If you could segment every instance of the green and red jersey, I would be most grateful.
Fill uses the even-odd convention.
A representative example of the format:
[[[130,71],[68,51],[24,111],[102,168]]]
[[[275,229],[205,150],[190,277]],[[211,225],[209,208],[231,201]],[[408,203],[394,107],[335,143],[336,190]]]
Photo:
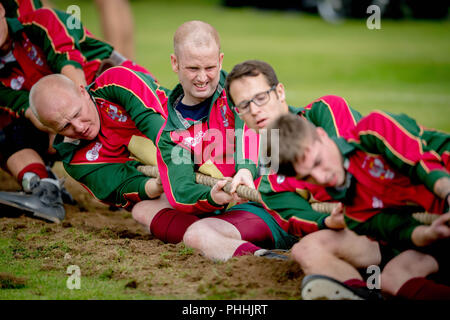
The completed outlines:
[[[267,211],[271,214],[284,230],[297,236],[301,236],[321,229],[326,228],[324,221],[328,214],[321,213],[312,209],[310,203],[315,202],[320,202],[333,201],[332,197],[328,194],[325,188],[299,180],[294,177],[287,177],[275,174],[269,174],[261,177],[257,183],[257,187],[261,194],[263,205]],[[351,108],[343,98],[337,96],[329,95],[317,99],[303,108],[296,108],[290,107],[289,111],[307,119],[316,126],[323,128],[331,137],[341,137],[354,128],[362,116],[357,111]]]
[[[6,12],[6,16],[9,17],[16,18],[40,8],[43,6],[41,1],[39,0],[2,0],[2,3],[4,7]]]
[[[232,177],[240,168],[235,158],[236,144],[242,141],[241,132],[235,132],[236,121],[241,121],[228,102],[227,96],[224,87],[226,73],[221,71],[219,84],[212,97],[208,115],[202,119],[197,121],[186,119],[175,109],[183,94],[183,87],[179,83],[169,96],[167,121],[161,130],[157,145],[158,149],[157,154],[158,166],[166,196],[173,207],[178,210],[191,213],[213,212],[224,207],[215,203],[210,196],[211,188],[195,183],[195,172],[201,171],[209,165],[215,173],[216,178],[223,177]],[[256,163],[257,157],[252,160],[245,156],[241,163],[244,167],[248,163]],[[247,145],[239,146],[246,153]]]
[[[93,141],[81,140],[74,140],[58,135],[55,139],[54,147],[61,157],[65,169],[69,175],[79,182],[96,198],[106,203],[129,209],[137,202],[145,199],[149,199],[145,191],[145,183],[150,179],[135,168],[142,164],[133,158],[128,148],[130,142],[135,136],[149,139],[154,143],[159,131],[165,120],[167,113],[168,90],[157,84],[151,77],[146,74],[134,71],[124,67],[113,67],[104,72],[87,88],[100,116],[100,131],[97,137]]]
[[[69,28],[66,24],[70,16],[62,11],[43,8],[23,15],[18,18],[7,18],[9,33],[13,43],[12,50],[4,56],[0,57],[0,108],[4,109],[17,116],[22,116],[28,106],[28,93],[34,83],[44,76],[54,73],[59,73],[64,66],[71,65],[84,71],[87,84],[93,81],[102,60],[109,57],[114,49],[110,45],[94,38],[83,26],[80,21],[80,28]]]
[[[344,202],[346,222],[349,227],[359,233],[368,235],[399,246],[411,246],[411,232],[420,224],[411,217],[410,211],[425,210],[432,213],[444,213],[446,202],[433,194],[433,188],[436,181],[441,178],[450,176],[450,135],[442,132],[426,129],[417,124],[414,120],[405,115],[396,115],[386,112],[376,111],[363,118],[354,129],[348,132],[344,137],[336,139],[336,143],[345,159],[345,165],[347,172],[347,186],[339,190],[326,188],[330,195],[337,200]]]

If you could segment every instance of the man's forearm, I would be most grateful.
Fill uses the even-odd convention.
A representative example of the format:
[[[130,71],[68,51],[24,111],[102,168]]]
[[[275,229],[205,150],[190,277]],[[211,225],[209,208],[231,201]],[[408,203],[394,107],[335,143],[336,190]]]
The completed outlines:
[[[432,237],[428,231],[429,229],[428,227],[424,225],[425,226],[419,226],[415,228],[411,235],[411,239],[414,244],[419,247],[427,246],[428,245],[435,241],[436,239]]]
[[[66,65],[61,69],[61,73],[69,78],[78,86],[80,85],[85,86],[87,85],[85,78],[85,75],[83,70],[75,67],[72,65]]]

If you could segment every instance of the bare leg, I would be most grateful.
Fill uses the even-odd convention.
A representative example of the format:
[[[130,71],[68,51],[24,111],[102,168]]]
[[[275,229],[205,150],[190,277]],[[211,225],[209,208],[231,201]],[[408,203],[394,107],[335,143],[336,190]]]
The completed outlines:
[[[413,250],[408,250],[403,252],[388,262],[382,272],[381,277],[381,286],[382,290],[392,295],[396,295],[400,288],[410,279],[418,277],[425,277],[433,273],[437,272],[439,267],[437,261],[432,256]]]
[[[135,55],[134,48],[134,30],[133,15],[128,0],[95,0],[99,9],[102,28],[105,39],[112,44],[117,51],[132,61]]]
[[[34,163],[38,163],[45,166],[44,162],[40,156],[35,150],[31,149],[22,149],[9,157],[6,163],[7,168],[17,181],[19,173],[27,166]]]
[[[132,215],[135,220],[139,223],[143,225],[148,232],[150,232],[150,225],[154,217],[157,213],[163,209],[168,208],[172,208],[165,195],[163,193],[158,199],[150,200],[146,200],[139,202],[133,207],[132,211]]]
[[[188,246],[200,250],[208,259],[225,261],[231,258],[238,247],[247,241],[241,240],[241,235],[237,228],[232,224],[224,220],[215,218],[206,218],[198,221],[193,224],[187,229],[183,239],[184,243]]]
[[[363,280],[357,269],[371,265],[377,265],[381,260],[381,256],[378,243],[370,240],[364,236],[359,236],[348,229],[344,229],[339,231],[329,230],[321,230],[310,234],[301,239],[292,249],[292,256],[300,265],[306,275],[313,274],[319,274],[331,277],[342,282],[352,279],[356,279]]]

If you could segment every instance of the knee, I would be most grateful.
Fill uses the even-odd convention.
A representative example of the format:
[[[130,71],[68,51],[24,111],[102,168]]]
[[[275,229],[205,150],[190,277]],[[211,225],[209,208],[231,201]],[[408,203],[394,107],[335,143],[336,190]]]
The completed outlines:
[[[183,242],[184,242],[186,246],[193,248],[200,248],[202,243],[205,241],[205,236],[207,233],[209,228],[207,226],[202,220],[199,220],[189,226],[184,234],[183,238]]]
[[[299,264],[303,266],[305,261],[309,261],[308,257],[311,253],[308,246],[304,243],[303,239],[302,239],[292,247],[291,253],[293,260],[297,261]]]
[[[421,277],[425,277],[438,271],[438,265],[436,260],[431,256],[412,250],[403,252],[389,262],[385,267],[381,275],[381,281],[382,289],[386,292],[395,295],[402,285],[412,278]]]
[[[134,220],[141,223],[143,222],[143,217],[145,213],[144,206],[141,201],[133,206],[131,213]]]
[[[152,203],[153,200],[145,200],[135,204],[132,209],[131,212],[133,219],[139,223],[144,225],[148,228],[149,228],[153,218],[156,214],[155,210],[153,210]]]
[[[212,246],[219,241],[229,237],[226,236],[226,226],[223,225],[223,221],[219,219],[211,218],[205,218],[196,221],[189,226],[186,230],[183,237],[183,242],[188,246],[192,248],[200,249],[204,249]]]
[[[323,231],[319,231],[308,235],[301,239],[298,243],[293,246],[292,251],[292,255],[293,259],[299,263],[303,268],[307,268],[308,265],[311,264],[323,254],[329,251],[329,238],[327,232],[320,234]]]
[[[384,270],[388,276],[397,276],[403,274],[414,276],[426,276],[430,274],[438,271],[438,265],[436,260],[432,256],[413,250],[408,250],[403,252],[389,262],[386,266]]]

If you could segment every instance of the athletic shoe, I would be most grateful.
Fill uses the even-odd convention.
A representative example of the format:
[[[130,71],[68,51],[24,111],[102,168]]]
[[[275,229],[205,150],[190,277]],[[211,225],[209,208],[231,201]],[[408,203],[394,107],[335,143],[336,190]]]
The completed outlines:
[[[51,221],[57,223],[61,222],[65,217],[65,211],[62,200],[60,186],[58,180],[47,178],[45,178],[40,180],[38,184],[31,190],[32,194],[27,194],[23,192],[0,192],[0,203],[33,213],[33,216]]]
[[[290,260],[288,256],[276,253],[275,250],[261,249],[258,250],[254,252],[254,255],[270,259],[286,260]]]
[[[76,205],[77,203],[76,201],[65,187],[64,188],[65,179],[63,178],[64,179],[60,179],[59,182],[61,194],[62,199],[64,204]],[[49,178],[53,179],[58,180],[58,178],[48,165],[46,168],[49,176]]]
[[[330,277],[315,274],[305,276],[302,281],[301,290],[302,299],[305,300],[383,300],[382,296],[379,290],[373,289],[369,289],[365,287],[352,287],[345,284]]]

